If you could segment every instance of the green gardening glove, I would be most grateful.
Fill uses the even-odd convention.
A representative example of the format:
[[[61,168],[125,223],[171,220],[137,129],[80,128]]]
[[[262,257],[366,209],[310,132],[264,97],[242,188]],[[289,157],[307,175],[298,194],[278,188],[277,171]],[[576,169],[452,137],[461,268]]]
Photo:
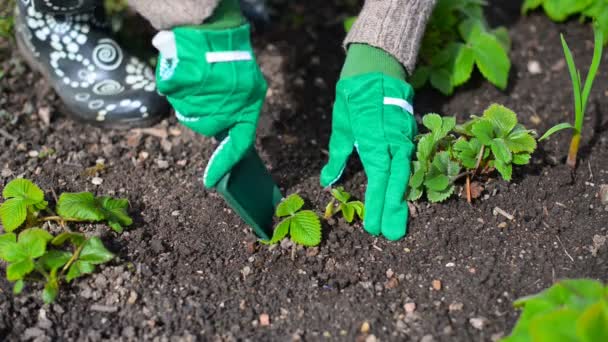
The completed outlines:
[[[406,191],[410,176],[410,162],[415,149],[414,138],[417,134],[417,126],[413,115],[412,102],[414,93],[412,87],[404,81],[381,72],[373,72],[343,78],[338,82],[333,113],[332,133],[329,146],[329,162],[323,169],[321,175],[321,185],[328,188],[339,179],[354,148],[356,148],[361,160],[368,179],[368,183],[365,198],[366,207],[364,225],[366,231],[376,236],[381,234],[389,240],[397,240],[405,236],[408,218],[408,206],[405,200]]]
[[[250,40],[250,26],[246,24],[235,28],[219,29],[214,30],[197,27],[179,27],[172,30],[159,32],[152,42],[160,52],[156,73],[157,87],[159,92],[165,95],[174,108],[180,123],[207,137],[225,136],[211,157],[204,173],[203,183],[207,187],[214,187],[242,158],[254,143],[256,130],[261,109],[266,95],[267,85],[260,69],[256,62]]]

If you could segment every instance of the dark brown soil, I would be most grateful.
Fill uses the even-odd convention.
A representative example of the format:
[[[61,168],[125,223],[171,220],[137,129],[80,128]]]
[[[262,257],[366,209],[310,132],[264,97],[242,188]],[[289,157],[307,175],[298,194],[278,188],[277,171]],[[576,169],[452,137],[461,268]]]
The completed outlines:
[[[395,244],[367,235],[359,225],[350,226],[339,220],[324,226],[325,238],[320,248],[295,251],[286,244],[273,248],[249,244],[253,236],[217,195],[203,189],[200,178],[214,142],[197,136],[170,119],[137,137],[137,132],[107,131],[77,124],[61,116],[56,98],[40,76],[29,71],[5,41],[0,64],[8,73],[0,82],[0,141],[0,187],[19,175],[30,178],[47,190],[47,198],[63,191],[90,191],[130,198],[135,225],[120,236],[101,227],[91,226],[120,257],[97,274],[64,288],[56,304],[43,306],[37,289],[28,288],[23,296],[13,297],[10,284],[0,279],[0,340],[72,341],[95,340],[245,340],[262,341],[315,340],[373,341],[373,336],[381,340],[467,341],[494,340],[509,333],[518,315],[512,307],[513,299],[539,291],[562,277],[588,277],[608,281],[608,245],[593,247],[594,236],[608,236],[608,208],[600,203],[598,187],[608,181],[608,57],[592,94],[579,166],[574,173],[563,164],[570,134],[562,133],[541,146],[529,166],[517,170],[512,184],[491,179],[479,200],[471,205],[457,197],[440,204],[416,203],[407,238]],[[257,146],[285,193],[298,192],[309,201],[309,207],[320,212],[330,197],[318,186],[318,174],[326,158],[333,89],[343,56],[339,46],[343,8],[328,7],[332,2],[314,0],[308,5],[289,5],[295,19],[285,16],[279,25],[257,35],[256,47],[271,88]],[[515,110],[524,124],[541,132],[556,123],[571,119],[571,92],[559,42],[559,32],[565,32],[580,65],[590,62],[592,47],[590,26],[574,21],[559,26],[540,14],[520,18],[518,2],[497,1],[487,9],[493,22],[508,25],[513,39],[513,68],[509,91],[502,92],[478,78],[449,99],[429,90],[418,93],[417,113],[435,111],[463,119],[497,101]],[[345,187],[362,199],[366,177],[355,157],[345,177]],[[103,157],[110,168],[102,174],[103,184],[95,187],[82,171]],[[45,158],[32,158],[28,152],[52,148],[57,153]],[[543,71],[536,76],[528,73],[528,62],[538,61]],[[515,216],[512,222],[494,211],[497,207]],[[47,110],[53,115],[49,126],[41,119]],[[268,314],[271,325],[262,326],[259,316]],[[366,321],[370,332],[360,332]]]

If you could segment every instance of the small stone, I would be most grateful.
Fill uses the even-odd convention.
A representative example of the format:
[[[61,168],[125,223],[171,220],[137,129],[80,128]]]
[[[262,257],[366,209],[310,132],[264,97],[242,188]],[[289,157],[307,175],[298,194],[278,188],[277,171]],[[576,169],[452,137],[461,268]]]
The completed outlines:
[[[169,167],[169,163],[168,161],[157,159],[159,160],[156,160],[157,165],[159,168],[160,169],[168,169]]]
[[[451,267],[455,267],[455,263],[454,262],[450,262],[446,264],[446,267],[451,268]]]
[[[469,319],[469,323],[475,328],[479,330],[482,330],[486,322],[486,319],[482,317],[478,317],[480,318],[473,318]]]
[[[101,185],[103,183],[103,179],[99,177],[93,177],[91,181],[92,183],[92,184],[100,186],[98,185]]]
[[[389,289],[393,289],[397,287],[399,283],[398,279],[393,277],[388,280],[385,285],[385,288]]]
[[[260,325],[263,326],[269,326],[270,324],[270,318],[268,314],[261,314],[259,318]]]
[[[180,211],[176,210],[174,211],[172,211],[171,216],[178,217],[176,216],[180,216]]]
[[[138,296],[137,292],[133,291],[131,291],[129,297],[127,301],[128,304],[133,305],[137,301],[138,297]]]
[[[241,273],[243,276],[245,278],[252,273],[252,271],[250,267],[251,266],[245,266],[241,271]]]
[[[93,311],[107,313],[113,313],[118,311],[118,307],[114,306],[109,306],[96,304],[92,304],[94,305],[91,305],[90,310]]]
[[[603,205],[608,205],[608,184],[604,184],[600,185],[600,190],[599,192],[600,200]]]
[[[386,272],[386,277],[390,279],[391,278],[394,276],[394,272],[393,270],[389,268]]]
[[[306,251],[306,256],[309,257],[314,257],[318,255],[319,253],[319,248],[317,247],[311,247],[313,248],[308,248]]]
[[[406,303],[404,306],[405,312],[409,314],[413,313],[416,309],[417,306],[416,303],[410,302],[411,303]]]
[[[247,242],[246,247],[247,253],[250,254],[254,254],[256,251],[256,243],[253,241],[249,242]]]
[[[502,223],[498,224],[498,228],[499,228],[503,229],[507,227],[509,225],[505,222],[500,222]]]
[[[122,331],[122,335],[127,338],[133,338],[135,335],[135,328],[132,326],[126,326]]]
[[[448,308],[449,308],[449,311],[461,311],[463,309],[464,305],[462,302],[454,302],[450,304]]]
[[[293,245],[293,243],[290,239],[286,238],[281,241],[280,245],[282,249],[286,250],[290,249]]]
[[[368,334],[370,330],[370,324],[366,321],[365,323],[364,321],[360,328],[360,332],[364,334]]]
[[[539,62],[535,60],[532,60],[527,63],[528,72],[533,75],[537,75],[542,73],[542,69],[540,64]]]
[[[434,341],[434,337],[432,335],[428,334],[426,335],[424,335],[420,341],[421,342],[432,342]]]
[[[371,334],[373,335],[366,336],[368,337],[365,339],[365,342],[376,342],[378,341],[375,335]]]
[[[148,159],[149,155],[149,153],[145,151],[143,151],[139,153],[139,158],[140,160],[144,160]]]
[[[26,328],[22,336],[23,340],[28,340],[32,339],[37,338],[44,335],[45,334],[44,331],[39,328],[36,327]]]
[[[433,280],[432,282],[432,286],[434,290],[438,291],[442,289],[442,284],[440,280]]]
[[[39,156],[39,152],[34,150],[32,150],[28,152],[28,156],[32,158],[35,158]]]

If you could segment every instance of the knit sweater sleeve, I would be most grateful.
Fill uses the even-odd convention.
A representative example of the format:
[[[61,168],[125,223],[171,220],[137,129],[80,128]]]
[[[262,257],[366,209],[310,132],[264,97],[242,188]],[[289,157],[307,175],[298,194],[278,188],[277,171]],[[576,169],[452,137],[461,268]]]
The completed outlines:
[[[427,22],[434,8],[436,0],[366,0],[363,8],[357,20],[343,43],[346,48],[350,43],[362,43],[380,48],[397,58],[405,67],[411,75],[414,69],[421,41],[424,34]]]
[[[129,4],[139,13],[149,21],[157,30],[169,29],[176,26],[189,25],[199,25],[206,19],[212,15],[220,0],[129,0]]]

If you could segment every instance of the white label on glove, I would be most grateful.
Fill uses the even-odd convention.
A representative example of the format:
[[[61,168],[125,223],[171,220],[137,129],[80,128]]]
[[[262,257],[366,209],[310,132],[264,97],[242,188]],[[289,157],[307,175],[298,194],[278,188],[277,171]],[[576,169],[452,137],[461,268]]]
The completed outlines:
[[[228,62],[235,61],[241,61],[252,60],[253,57],[250,51],[226,51],[222,52],[206,52],[206,59],[208,63]]]
[[[386,97],[384,99],[384,105],[392,105],[397,106],[401,108],[407,112],[413,115],[414,111],[413,112],[413,107],[410,103],[403,99],[398,98]]]

